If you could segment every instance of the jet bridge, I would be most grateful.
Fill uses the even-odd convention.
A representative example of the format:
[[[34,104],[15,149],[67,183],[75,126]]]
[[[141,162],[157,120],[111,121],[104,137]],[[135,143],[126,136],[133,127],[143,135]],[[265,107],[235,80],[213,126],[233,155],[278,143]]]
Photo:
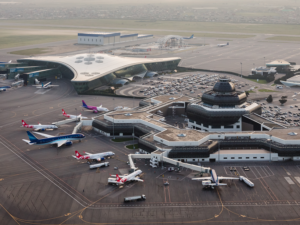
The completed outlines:
[[[164,156],[165,157],[159,157],[160,160],[158,161],[169,163],[175,166],[179,166],[190,169],[196,171],[204,173],[209,173],[210,169],[209,167],[204,167],[192,164],[180,162],[181,161],[177,161]],[[137,169],[134,164],[133,160],[134,158],[145,159],[150,159],[152,158],[152,154],[129,154],[128,157],[129,162],[131,170],[135,171]]]
[[[79,117],[72,119],[68,119],[56,122],[53,122],[52,124],[57,126],[73,122],[80,121],[81,121],[81,117],[79,115]]]

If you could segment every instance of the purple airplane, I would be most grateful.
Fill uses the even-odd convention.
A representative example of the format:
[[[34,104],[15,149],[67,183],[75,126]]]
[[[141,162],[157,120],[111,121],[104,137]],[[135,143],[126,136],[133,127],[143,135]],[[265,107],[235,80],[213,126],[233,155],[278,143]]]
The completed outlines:
[[[82,101],[83,107],[89,110],[91,110],[95,113],[100,112],[106,112],[110,111],[106,108],[102,107],[102,105],[98,107],[94,106],[88,106],[84,101],[83,99]]]

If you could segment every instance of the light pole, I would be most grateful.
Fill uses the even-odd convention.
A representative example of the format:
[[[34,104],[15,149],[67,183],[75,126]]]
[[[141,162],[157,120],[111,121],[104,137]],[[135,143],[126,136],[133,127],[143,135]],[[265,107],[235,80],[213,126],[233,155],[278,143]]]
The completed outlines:
[[[220,162],[220,139],[221,135],[218,135],[219,140],[218,141],[218,162]]]
[[[241,65],[241,79],[242,77],[242,62],[240,63]]]
[[[264,67],[265,65],[265,56],[264,58]]]
[[[115,139],[115,115],[113,115],[113,139]],[[115,98],[113,98],[114,106],[114,110],[115,108]]]
[[[134,142],[134,123],[133,126],[133,149],[135,149]]]
[[[269,162],[271,162],[271,152],[272,154],[271,149],[271,143],[272,139],[271,141],[272,135],[270,135],[270,139],[268,139],[269,143],[270,153],[270,157]]]

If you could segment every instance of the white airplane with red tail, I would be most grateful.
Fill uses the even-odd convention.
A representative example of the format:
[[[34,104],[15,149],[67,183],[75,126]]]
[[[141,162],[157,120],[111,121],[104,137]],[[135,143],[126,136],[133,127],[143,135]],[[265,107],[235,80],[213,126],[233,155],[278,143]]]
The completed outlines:
[[[82,117],[80,113],[78,116],[74,115],[68,114],[63,110],[65,109],[62,109],[63,115],[64,116],[71,119],[75,119],[81,117],[83,119],[89,119],[86,117]]]
[[[77,151],[75,151],[75,157],[74,155],[71,157],[78,159],[76,160],[82,159],[86,159],[90,165],[90,160],[99,162],[103,160],[107,157],[110,157],[115,155],[115,153],[111,152],[106,152],[93,154],[85,152],[84,153],[88,155],[82,155]]]
[[[38,125],[31,125],[27,124],[23,119],[22,122],[22,127],[29,128],[31,128],[35,130],[36,131],[45,131],[47,129],[58,129],[58,127],[54,125],[43,125],[39,123]]]
[[[110,176],[115,178],[108,178],[108,183],[119,185],[120,184],[124,184],[126,182],[135,181],[144,182],[144,180],[140,179],[138,175],[142,174],[142,171],[140,170],[138,170],[128,175],[119,176],[118,174],[114,175],[112,175]]]

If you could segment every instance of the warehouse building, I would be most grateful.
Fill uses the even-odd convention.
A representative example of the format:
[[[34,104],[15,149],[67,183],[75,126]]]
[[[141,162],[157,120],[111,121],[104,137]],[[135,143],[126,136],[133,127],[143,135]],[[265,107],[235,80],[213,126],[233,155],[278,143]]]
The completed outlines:
[[[118,43],[122,42],[126,42],[135,41],[139,39],[144,39],[151,38],[154,36],[152,35],[140,35],[136,33],[132,34],[122,34],[119,32],[112,33],[102,32],[90,32],[88,33],[78,33],[78,44],[95,45],[106,45]]]

